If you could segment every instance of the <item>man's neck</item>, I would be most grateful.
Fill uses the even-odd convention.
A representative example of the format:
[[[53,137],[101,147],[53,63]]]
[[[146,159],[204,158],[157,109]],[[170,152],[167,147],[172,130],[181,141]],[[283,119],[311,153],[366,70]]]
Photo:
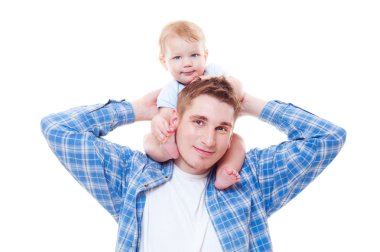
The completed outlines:
[[[191,166],[185,161],[179,157],[178,159],[174,160],[175,167],[176,167],[182,171],[189,174],[196,175],[202,175],[206,174],[206,175],[210,173],[211,168],[210,168],[206,170],[198,170],[195,168]]]

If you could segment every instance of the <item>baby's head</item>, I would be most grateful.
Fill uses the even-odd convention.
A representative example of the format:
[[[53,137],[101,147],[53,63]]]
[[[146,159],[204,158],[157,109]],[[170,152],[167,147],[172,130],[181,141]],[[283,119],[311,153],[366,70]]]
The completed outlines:
[[[208,52],[205,45],[205,37],[200,27],[193,23],[188,21],[177,21],[168,24],[163,28],[159,39],[160,51],[160,61],[164,67],[168,70],[175,80],[185,85],[189,84],[195,77],[200,76],[204,74]]]

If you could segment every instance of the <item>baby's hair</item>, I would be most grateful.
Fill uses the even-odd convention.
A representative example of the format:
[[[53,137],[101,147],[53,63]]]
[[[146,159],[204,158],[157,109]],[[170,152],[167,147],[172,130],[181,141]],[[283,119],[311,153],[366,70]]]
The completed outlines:
[[[202,42],[204,47],[205,45],[205,38],[204,34],[202,30],[199,26],[194,23],[189,21],[180,20],[178,21],[172,22],[166,25],[162,30],[159,38],[160,54],[163,55],[165,54],[165,47],[166,39],[170,37],[178,37],[182,38],[187,41],[192,42],[196,41],[197,42]]]

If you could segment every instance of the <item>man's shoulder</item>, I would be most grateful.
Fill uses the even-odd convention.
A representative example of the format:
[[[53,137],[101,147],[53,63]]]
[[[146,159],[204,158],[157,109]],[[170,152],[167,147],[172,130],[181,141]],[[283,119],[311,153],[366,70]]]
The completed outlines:
[[[134,172],[140,173],[144,173],[147,171],[157,170],[155,171],[166,169],[165,167],[169,165],[169,161],[164,163],[156,161],[151,158],[146,154],[145,153],[138,150],[135,150],[130,152],[130,157],[126,159],[127,163],[129,163],[130,167],[133,171]]]
[[[245,171],[244,172],[254,176],[256,175],[255,169],[258,167],[258,162],[260,162],[260,153],[262,149],[258,148],[253,148],[251,149],[245,153],[245,158],[242,167],[241,171]]]

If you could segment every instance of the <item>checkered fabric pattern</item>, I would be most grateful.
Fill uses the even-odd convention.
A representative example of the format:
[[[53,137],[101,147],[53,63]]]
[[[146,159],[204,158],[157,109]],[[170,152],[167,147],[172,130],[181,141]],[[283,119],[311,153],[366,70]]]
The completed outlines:
[[[340,127],[293,105],[271,100],[266,106],[261,114],[260,119],[276,127],[288,136],[288,141],[263,149],[252,149],[246,153],[246,158],[240,173],[242,180],[231,188],[220,191],[214,188],[215,172],[210,173],[206,195],[206,204],[212,222],[224,251],[272,251],[272,247],[267,222],[268,217],[292,199],[320,174],[323,170],[337,155],[345,142],[346,132]],[[120,126],[134,122],[134,114],[131,104],[126,101],[110,101],[105,104],[80,107],[45,117],[41,122],[42,131],[51,149],[71,175],[113,216],[118,223],[119,227],[116,251],[138,251],[139,247],[142,215],[145,202],[145,191],[169,181],[173,171],[173,162],[158,163],[148,158],[144,153],[108,141],[101,137]]]

